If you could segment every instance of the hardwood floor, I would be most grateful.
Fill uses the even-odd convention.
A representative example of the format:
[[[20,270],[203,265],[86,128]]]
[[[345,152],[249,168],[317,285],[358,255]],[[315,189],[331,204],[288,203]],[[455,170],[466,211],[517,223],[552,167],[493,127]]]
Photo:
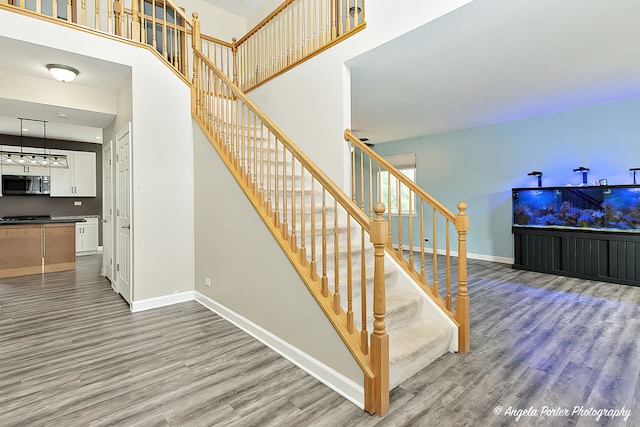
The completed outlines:
[[[391,412],[384,418],[370,416],[229,323],[194,302],[132,314],[125,303],[99,274],[99,257],[80,257],[75,271],[0,280],[0,426],[74,426],[78,425],[161,426],[257,425],[313,426],[482,426],[515,425],[557,426],[636,425],[640,422],[640,350],[637,336],[640,324],[640,288],[513,270],[507,265],[470,260],[469,287],[472,304],[472,353],[461,355],[449,353],[392,391]],[[623,416],[615,418],[586,413],[571,415],[577,405],[585,410],[630,410],[626,423]],[[537,411],[539,416],[505,416],[508,409]],[[570,411],[566,417],[541,414],[544,407]],[[493,412],[498,405],[503,409],[499,416]]]

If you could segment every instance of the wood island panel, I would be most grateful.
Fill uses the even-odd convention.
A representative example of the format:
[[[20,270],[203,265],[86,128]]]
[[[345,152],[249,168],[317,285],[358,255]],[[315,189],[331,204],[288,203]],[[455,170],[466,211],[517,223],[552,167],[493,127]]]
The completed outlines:
[[[32,274],[38,274],[42,272],[42,229],[41,225],[36,224],[32,225],[9,225],[0,227],[0,278],[18,276]]]
[[[44,224],[45,241],[44,260],[44,272],[62,271],[75,269],[75,250],[76,238],[75,223],[66,223],[62,224]]]

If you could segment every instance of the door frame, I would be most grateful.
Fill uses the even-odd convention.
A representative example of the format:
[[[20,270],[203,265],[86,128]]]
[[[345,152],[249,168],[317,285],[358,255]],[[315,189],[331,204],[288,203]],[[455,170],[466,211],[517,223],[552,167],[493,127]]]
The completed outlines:
[[[134,291],[134,278],[133,251],[134,247],[133,218],[133,177],[132,170],[133,166],[132,155],[132,123],[128,122],[122,129],[116,133],[114,161],[116,179],[114,195],[115,223],[114,232],[115,239],[114,242],[114,256],[116,267],[114,273],[118,293],[132,306]],[[129,194],[128,198],[129,214],[129,241],[128,250],[129,254],[128,259],[123,261],[128,262],[128,272],[129,292],[127,296],[123,294],[125,286],[120,281],[120,275],[119,275],[121,256],[119,249],[122,245],[120,229],[125,226],[121,226],[119,210],[120,190],[121,185],[120,181],[119,164],[119,141],[128,136],[129,140],[129,149],[128,153],[129,163],[129,181],[128,190]]]
[[[114,290],[118,292],[116,283],[113,272],[115,255],[114,246],[114,230],[113,215],[114,193],[113,142],[113,140],[110,140],[103,145],[103,154],[102,158],[103,172],[103,199],[102,220],[103,252],[102,275],[109,279]],[[105,185],[108,177],[111,185]],[[104,203],[110,199],[110,206]],[[110,227],[111,232],[107,229]]]

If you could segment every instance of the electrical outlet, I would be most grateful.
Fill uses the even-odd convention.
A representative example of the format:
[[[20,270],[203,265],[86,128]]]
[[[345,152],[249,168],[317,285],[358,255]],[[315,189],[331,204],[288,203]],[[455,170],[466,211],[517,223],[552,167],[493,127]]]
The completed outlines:
[[[211,287],[211,282],[210,278],[206,277],[205,280],[205,286],[210,287]]]
[[[80,206],[82,205],[82,201],[74,201],[74,206]]]

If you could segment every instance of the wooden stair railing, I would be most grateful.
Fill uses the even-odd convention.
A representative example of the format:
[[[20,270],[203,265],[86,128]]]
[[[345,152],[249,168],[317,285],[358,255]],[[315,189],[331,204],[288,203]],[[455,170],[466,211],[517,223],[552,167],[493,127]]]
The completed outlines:
[[[233,81],[245,92],[259,86],[365,28],[364,11],[364,0],[285,0],[281,5],[259,23],[244,36],[233,43],[237,56],[236,63],[237,69]]]
[[[265,224],[281,247],[364,373],[365,396],[364,405],[367,412],[385,415],[389,406],[389,345],[385,322],[384,248],[387,244],[387,222],[382,218],[385,208],[381,203],[374,206],[375,217],[371,219],[353,204],[352,200],[291,142],[206,55],[201,52],[198,38],[194,36],[193,116],[225,163]],[[373,277],[373,310],[367,306],[367,277]],[[347,271],[347,296],[340,293],[340,278]],[[354,325],[354,305],[362,310],[362,325]],[[374,256],[373,271],[366,271],[366,257]],[[350,273],[355,265],[362,267],[358,277],[352,277]],[[373,332],[369,334],[366,320],[373,318]],[[341,227],[347,229],[346,236],[339,237],[338,231]],[[197,34],[198,24],[196,19],[193,24]],[[366,244],[368,235],[373,247]],[[334,284],[329,284],[332,275]],[[360,298],[353,298],[359,292]]]
[[[350,143],[352,158],[352,200],[368,215],[373,216],[373,208],[378,201],[387,202],[387,219],[389,236],[386,249],[400,265],[421,287],[458,325],[458,351],[464,353],[470,350],[469,296],[467,290],[467,270],[466,237],[469,226],[469,219],[465,211],[468,206],[463,202],[458,203],[459,213],[455,215],[377,153],[368,147],[348,129],[344,133],[344,139]],[[457,245],[457,287],[452,289],[450,228],[454,228],[458,234]],[[438,255],[439,229],[444,231],[444,252],[439,258]],[[399,198],[403,193],[408,195],[408,205],[404,207]],[[407,232],[408,248],[403,246],[403,226]],[[431,238],[432,249],[424,247],[427,236]],[[427,235],[424,224],[431,224],[431,234]],[[445,272],[442,278],[439,269],[440,264],[444,264]],[[443,278],[445,282],[445,289],[440,288],[439,282]],[[386,189],[381,179],[384,173]],[[417,250],[419,259],[415,259],[414,254]],[[385,191],[387,200],[381,200]],[[429,257],[431,257],[430,270],[428,267]],[[419,241],[419,246],[415,245],[415,241]],[[455,303],[452,298],[455,291]],[[419,268],[415,269],[418,261]]]
[[[75,28],[82,27],[106,36],[113,36],[150,47],[179,75],[189,82],[189,35],[192,31],[192,22],[180,7],[171,0],[96,0],[89,1],[60,0],[35,0],[31,2],[24,0],[0,1],[0,7]],[[64,8],[58,5],[65,4]]]

